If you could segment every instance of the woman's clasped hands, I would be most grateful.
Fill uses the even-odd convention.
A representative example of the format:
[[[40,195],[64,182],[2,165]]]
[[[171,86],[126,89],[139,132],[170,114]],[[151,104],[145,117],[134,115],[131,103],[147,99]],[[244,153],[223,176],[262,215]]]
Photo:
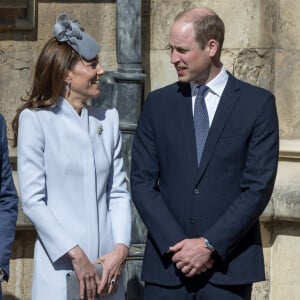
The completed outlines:
[[[78,245],[72,249],[68,253],[72,261],[73,267],[78,279],[80,288],[80,299],[84,299],[84,295],[86,290],[86,295],[88,300],[94,300],[98,292],[98,288],[101,284],[101,280],[97,272],[95,265],[91,263],[87,257],[82,249]]]
[[[119,278],[124,266],[125,260],[128,254],[128,247],[122,244],[116,244],[115,248],[110,252],[102,256],[96,260],[95,264],[102,264],[103,268],[102,277],[100,278],[97,272],[96,266],[92,263],[89,260],[82,249],[78,246],[71,249],[68,254],[72,260],[73,267],[79,281],[80,289],[80,299],[84,299],[84,295],[86,290],[86,295],[88,300],[93,300],[98,295],[108,295],[113,293],[117,290],[118,286]]]
[[[96,260],[96,263],[102,263],[103,269],[100,287],[98,290],[99,294],[103,295],[110,294],[114,293],[118,288],[119,278],[122,272],[128,252],[128,247],[123,244],[115,244],[115,248],[110,252],[102,256]]]

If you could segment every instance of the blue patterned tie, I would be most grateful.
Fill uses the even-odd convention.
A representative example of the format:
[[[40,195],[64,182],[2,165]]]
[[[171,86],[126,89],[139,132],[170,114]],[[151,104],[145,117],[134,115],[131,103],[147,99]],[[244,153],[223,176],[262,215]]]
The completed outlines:
[[[207,110],[204,97],[209,89],[207,86],[203,85],[199,86],[197,86],[197,95],[195,100],[194,111],[194,123],[196,142],[197,151],[198,165],[199,167],[202,155],[202,154],[208,133],[209,129],[209,119]]]

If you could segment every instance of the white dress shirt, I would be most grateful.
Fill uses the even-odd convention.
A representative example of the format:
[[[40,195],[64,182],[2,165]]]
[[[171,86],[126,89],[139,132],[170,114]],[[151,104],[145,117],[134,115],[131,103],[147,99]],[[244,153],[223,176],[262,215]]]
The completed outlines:
[[[223,66],[219,74],[209,82],[205,85],[209,87],[209,91],[207,93],[205,97],[205,101],[208,113],[209,119],[209,126],[211,126],[212,122],[213,119],[218,105],[222,94],[228,80],[228,75],[224,68]],[[193,83],[191,83],[192,99],[192,103],[193,113],[194,115],[194,106],[195,100],[197,93],[195,89],[199,84]]]

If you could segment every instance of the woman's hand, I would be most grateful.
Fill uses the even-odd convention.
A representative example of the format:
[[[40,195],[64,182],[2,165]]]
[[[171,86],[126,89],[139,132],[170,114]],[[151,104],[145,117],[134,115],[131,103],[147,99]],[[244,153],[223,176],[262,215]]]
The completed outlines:
[[[121,275],[125,262],[125,260],[128,254],[128,247],[123,244],[116,244],[115,248],[112,251],[97,259],[96,263],[101,263],[103,267],[101,282],[100,286],[98,288],[98,294],[111,294],[117,290],[120,275]]]
[[[79,281],[80,287],[80,299],[84,299],[84,291],[86,290],[88,300],[94,300],[97,294],[97,290],[100,288],[101,281],[99,277],[95,266],[89,260],[82,249],[78,245],[69,251],[68,254],[72,261],[73,267]]]

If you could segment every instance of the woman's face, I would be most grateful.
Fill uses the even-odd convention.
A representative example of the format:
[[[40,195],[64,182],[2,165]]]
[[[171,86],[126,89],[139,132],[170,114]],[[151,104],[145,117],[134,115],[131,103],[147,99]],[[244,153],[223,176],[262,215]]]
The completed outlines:
[[[72,99],[76,99],[84,101],[88,100],[92,97],[97,96],[100,92],[99,82],[100,76],[104,75],[104,71],[100,65],[98,57],[90,61],[86,61],[82,59],[77,62],[72,70],[68,73],[68,77],[70,82],[70,88],[68,97]]]

